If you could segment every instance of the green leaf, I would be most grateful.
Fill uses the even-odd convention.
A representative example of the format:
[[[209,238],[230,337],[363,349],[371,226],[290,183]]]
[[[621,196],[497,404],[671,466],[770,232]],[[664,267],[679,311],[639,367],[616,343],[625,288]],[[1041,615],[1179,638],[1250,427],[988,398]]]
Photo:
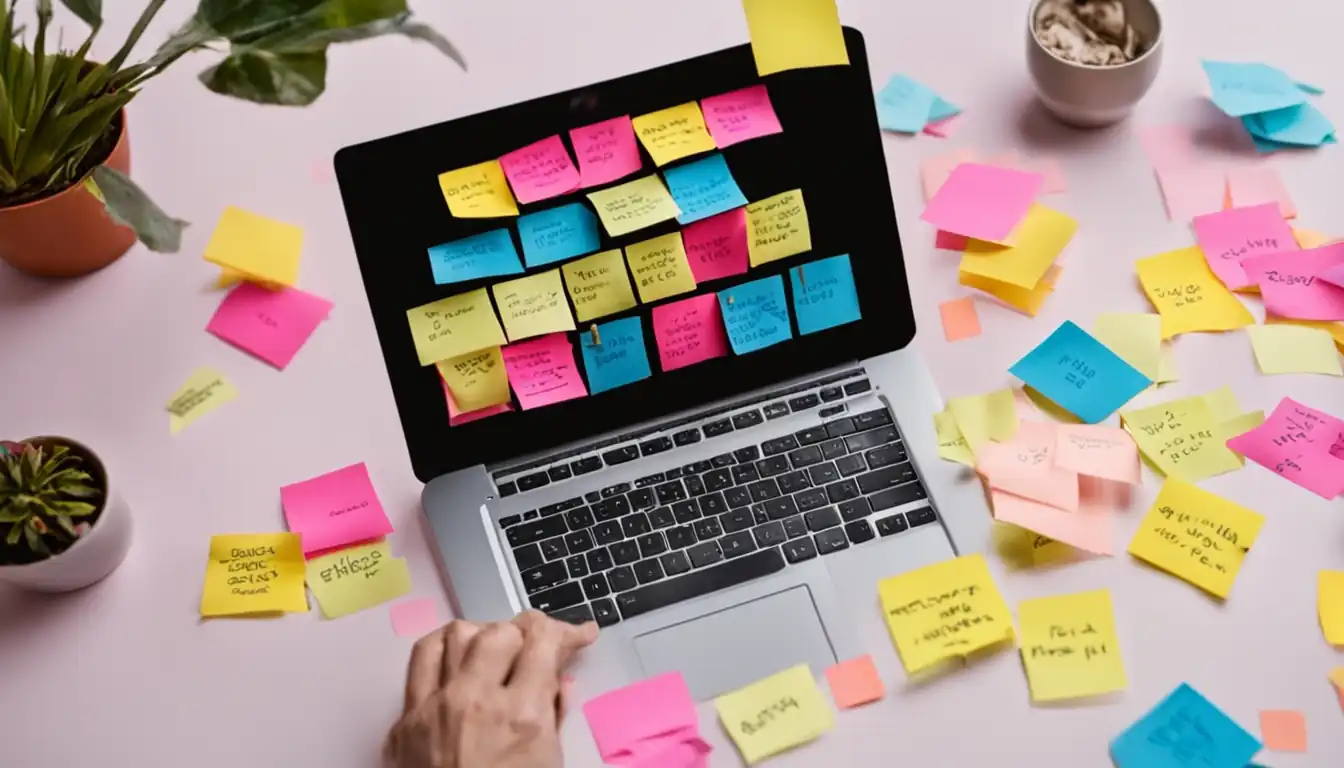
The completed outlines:
[[[25,524],[22,529],[29,548],[35,553],[44,554],[48,554],[49,550],[41,538],[41,534],[30,524]]]
[[[60,0],[64,6],[87,24],[95,28],[100,27],[102,23],[102,0]]]
[[[266,51],[253,51],[229,56],[221,62],[201,73],[200,80],[211,90],[217,93],[264,104],[291,106],[308,106],[325,90],[327,66],[325,50],[315,52],[277,53]]]
[[[55,501],[49,503],[48,507],[53,514],[75,517],[90,515],[96,511],[97,507],[86,502],[74,501]]]
[[[419,41],[428,43],[466,70],[467,66],[465,59],[458,49],[440,33],[429,25],[413,21],[408,13],[398,18],[375,21],[357,27],[331,30],[315,34],[311,39],[326,44],[346,43],[389,35],[400,35]]]
[[[22,508],[16,505],[11,505],[0,510],[0,523],[10,523],[21,522],[32,514],[25,508]]]
[[[58,516],[55,519],[56,523],[70,536],[77,539],[78,535],[74,525],[68,517]]]
[[[10,529],[6,537],[6,541],[7,545],[14,546],[19,542],[24,527],[22,523],[15,523]]]
[[[150,23],[167,0],[149,0],[149,2],[129,34],[127,39],[119,50],[107,63],[107,69],[113,72],[118,71]]]
[[[106,198],[106,209],[114,221],[132,228],[140,240],[152,251],[162,253],[175,253],[180,249],[182,232],[189,222],[170,217],[160,208],[127,176],[105,165],[100,165],[93,170],[93,177]]]

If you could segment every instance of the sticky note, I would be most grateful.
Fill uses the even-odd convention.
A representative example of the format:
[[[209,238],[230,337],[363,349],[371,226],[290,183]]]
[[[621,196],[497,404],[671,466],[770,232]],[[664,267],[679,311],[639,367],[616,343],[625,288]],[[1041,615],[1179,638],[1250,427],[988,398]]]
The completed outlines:
[[[1038,285],[1031,289],[1026,289],[962,272],[957,275],[961,285],[982,291],[999,299],[1009,306],[1033,317],[1039,312],[1045,301],[1053,291],[1061,270],[1058,264],[1051,267]]]
[[[1010,641],[1014,638],[1012,618],[981,554],[972,554],[930,565],[878,582],[879,596],[888,627],[907,673],[914,674],[935,665]]]
[[[714,150],[717,146],[708,131],[699,105],[693,101],[632,118],[632,124],[636,135],[657,166],[662,166],[678,159],[699,153]]]
[[[1202,65],[1212,90],[1212,100],[1223,112],[1233,117],[1285,108],[1306,102],[1306,97],[1286,74],[1276,68],[1260,63],[1223,62],[1203,60]]]
[[[517,204],[509,188],[502,166],[498,160],[489,161],[443,173],[438,176],[440,187],[452,216],[459,218],[492,218],[518,215]]]
[[[800,664],[715,699],[715,707],[723,726],[733,740],[747,764],[753,765],[766,758],[811,741],[834,727],[834,715],[806,664]]]
[[[517,274],[523,272],[512,237],[507,229],[497,229],[459,240],[435,246],[428,249],[431,270],[435,284],[442,285],[494,276]]]
[[[509,386],[500,347],[491,347],[436,363],[437,368],[443,380],[452,394],[456,405],[469,412],[508,402],[510,398]]]
[[[597,218],[584,205],[576,203],[521,216],[518,220],[518,230],[527,267],[536,267],[595,252],[600,246]],[[498,274],[516,274],[518,271]]]
[[[1285,397],[1261,426],[1227,441],[1227,447],[1288,480],[1328,500],[1344,493],[1344,421]]]
[[[297,282],[304,235],[302,228],[232,206],[226,206],[204,252],[204,260],[241,274],[248,279],[279,286],[291,286]]]
[[[669,169],[663,173],[669,191],[681,211],[678,222],[684,225],[746,205],[747,201],[734,179],[722,154],[717,154]]]
[[[1226,195],[1227,177],[1223,168],[1210,164],[1190,163],[1186,164],[1155,167],[1155,173],[1169,218],[1173,221],[1188,221],[1198,215],[1216,212],[1223,209]]]
[[[951,138],[961,124],[960,116],[956,114],[937,120],[932,120],[924,126],[922,133],[940,138]],[[939,102],[935,102],[934,112],[939,109]]]
[[[920,218],[942,230],[993,243],[1010,244],[1015,230],[1027,215],[1044,181],[1041,174],[976,163],[963,163],[955,167],[927,205]]]
[[[729,341],[735,354],[742,355],[792,339],[792,332],[782,276],[776,275],[735,286],[718,293],[720,309]]]
[[[589,188],[603,185],[637,172],[643,167],[630,116],[624,115],[571,130],[570,135],[580,173],[581,188]]]
[[[935,431],[938,444],[938,454],[942,459],[959,463],[971,467],[975,467],[975,458],[965,438],[962,434],[955,418],[948,409],[934,414]]]
[[[1253,324],[1255,320],[1250,313],[1214,275],[1199,248],[1193,247],[1168,252],[1136,261],[1136,270],[1145,293],[1162,318],[1164,340],[1183,333],[1225,331]]]
[[[238,393],[235,387],[219,372],[207,367],[202,367],[193,373],[178,391],[171,397],[166,406],[169,416],[170,435],[178,434],[204,415],[237,398]]]
[[[760,77],[788,70],[849,64],[848,57],[835,0],[743,0],[752,50]]]
[[[950,398],[947,403],[947,409],[953,416],[961,433],[972,451],[977,451],[982,445],[991,440],[1002,442],[1011,439],[1018,431],[1019,421],[1012,389],[1002,389],[987,394]]]
[[[1282,752],[1307,752],[1307,733],[1305,716],[1298,710],[1261,710],[1260,715],[1260,726],[1265,748],[1271,751]]]
[[[990,491],[990,500],[995,520],[1011,524],[1087,552],[1110,556],[1113,551],[1111,516],[1113,503],[1095,479],[1074,477],[1074,482],[1079,485],[1079,498],[1076,512],[996,488]]]
[[[745,141],[783,132],[781,125],[771,103],[766,85],[760,84],[723,94],[702,99],[700,103],[707,128],[717,147],[721,149]]]
[[[1277,204],[1283,218],[1296,218],[1297,209],[1276,168],[1268,166],[1232,167],[1227,173],[1227,189],[1231,205],[1237,208],[1242,208],[1262,204]]]
[[[562,267],[565,283],[579,321],[584,322],[629,309],[637,305],[626,270],[624,257],[619,248],[598,253],[588,257],[567,263]]]
[[[1054,459],[1057,466],[1084,475],[1134,485],[1139,484],[1141,479],[1137,447],[1132,437],[1122,429],[1102,425],[1062,424],[1056,428],[1056,448]]]
[[[1321,570],[1318,574],[1318,614],[1325,640],[1332,645],[1344,647],[1344,571]]]
[[[560,270],[553,270],[493,285],[491,290],[505,330],[511,342],[559,331],[573,330],[575,326],[562,282]]]
[[[555,135],[500,156],[499,162],[511,186],[517,202],[526,204],[554,197],[579,189],[580,177],[560,136]]]
[[[1010,369],[1011,373],[1064,409],[1088,423],[1096,423],[1106,418],[1151,384],[1150,380],[1071,321],[1066,321],[1049,337]]]
[[[1325,143],[1335,135],[1335,128],[1329,119],[1309,103],[1241,117],[1244,127],[1255,137],[1263,139],[1273,144],[1275,148],[1285,145],[1301,147],[1315,147]]]
[[[582,330],[579,335],[582,355],[590,393],[595,394],[648,378],[651,374],[640,317],[634,316],[596,325],[597,334],[596,341],[591,330]]]
[[[391,557],[389,544],[383,540],[375,543],[344,549],[312,559],[308,564],[308,582],[326,619],[334,619],[386,603],[411,592],[411,580],[406,559]]]
[[[1192,129],[1188,126],[1179,124],[1145,126],[1139,130],[1139,142],[1151,167],[1156,168],[1188,165],[1193,153]]]
[[[1220,598],[1226,599],[1247,554],[1256,540],[1265,518],[1260,514],[1175,477],[1168,477],[1129,545],[1129,553]]]
[[[1265,415],[1263,411],[1246,412],[1228,420],[1220,421],[1215,430],[1216,439],[1225,444],[1231,439],[1256,429],[1264,423]]]
[[[1127,680],[1115,625],[1114,610],[1109,590],[1099,590],[1025,600],[1018,607],[1021,653],[1033,701],[1048,702],[1107,694],[1127,688]]]
[[[1003,246],[971,238],[965,247],[960,266],[960,271],[1027,289],[1036,286],[1070,241],[1077,228],[1077,222],[1067,215],[1034,203],[1026,216],[1018,227],[1011,246]]]
[[[453,396],[446,383],[440,378],[448,412],[449,426],[459,426],[485,418],[508,412],[513,410],[511,403],[504,403],[472,411],[464,411],[456,405]]]
[[[1318,231],[1299,228],[1292,228],[1294,238],[1300,248],[1313,248],[1330,243],[1335,238]]]
[[[299,535],[291,533],[212,535],[200,607],[201,617],[208,617],[286,612],[307,612],[308,606],[304,588],[305,566]]]
[[[946,339],[949,343],[979,336],[982,331],[980,322],[973,298],[969,296],[960,299],[947,301],[938,305],[944,333]]]
[[[583,711],[603,763],[619,765],[692,766],[692,763],[662,763],[655,757],[675,744],[699,738],[699,726],[696,705],[684,680],[679,672],[671,672],[642,680],[622,688],[606,692],[584,703]]]
[[[871,656],[866,654],[837,663],[826,670],[826,677],[833,698],[840,709],[847,709],[880,700],[884,694],[884,687],[880,676]]]
[[[485,348],[504,345],[505,339],[486,289],[480,289],[439,300],[407,311],[408,321],[420,364],[424,366]]]
[[[1110,743],[1110,755],[1117,768],[1179,768],[1198,764],[1203,768],[1244,768],[1261,748],[1261,743],[1186,683],[1182,684]]]
[[[1149,407],[1122,412],[1122,423],[1140,449],[1165,475],[1192,482],[1239,469],[1242,465],[1218,437],[1217,426],[1221,422],[1204,397],[1188,397]]]
[[[308,480],[281,487],[280,494],[288,529],[302,536],[303,553],[307,555],[360,542],[371,541],[394,531],[379,500],[365,464],[360,462]]]
[[[555,333],[527,341],[508,345],[502,351],[510,383],[523,411],[581,397],[588,395],[574,361],[572,344],[564,333]]]
[[[978,153],[973,149],[964,147],[944,153],[932,156],[924,161],[921,166],[921,179],[925,201],[931,200],[949,176],[954,168],[965,162],[974,162],[978,160]]]
[[[273,291],[248,282],[233,288],[221,303],[207,326],[207,330],[222,339],[283,370],[332,309],[332,302],[294,288],[283,288]]]
[[[1317,278],[1320,273],[1340,265],[1344,265],[1344,242],[1306,250],[1262,255],[1247,259],[1243,264],[1249,278],[1259,286],[1267,310],[1280,317],[1309,320],[1328,321],[1344,320],[1344,288],[1327,283]]]
[[[861,312],[849,255],[843,254],[791,268],[789,272],[794,308],[800,335],[806,335],[860,320]]]
[[[758,267],[767,263],[811,250],[811,239],[810,226],[801,189],[778,194],[747,206],[746,211],[749,222],[749,254],[751,266]]]
[[[654,307],[652,319],[658,350],[661,369],[665,372],[728,355],[729,343],[723,323],[717,294],[706,294]]]
[[[680,210],[658,177],[652,175],[607,189],[589,193],[588,197],[594,206],[609,236],[616,237],[665,221],[676,218],[680,214]]]
[[[1328,267],[1318,275],[1319,279],[1332,285],[1344,288],[1344,262],[1333,266]]]
[[[696,282],[688,261],[680,232],[674,232],[669,234],[632,244],[625,248],[625,253],[641,302],[649,303],[671,296],[696,290]]]
[[[1021,420],[1016,434],[1009,441],[984,443],[976,451],[977,469],[988,481],[989,487],[1076,513],[1079,503],[1079,479],[1077,473],[1057,465],[1054,458],[1057,440],[1055,425],[1033,420]]]
[[[1092,332],[1094,337],[1123,360],[1154,382],[1161,381],[1162,350],[1161,315],[1140,313],[1101,313],[1094,322]]]
[[[929,121],[938,96],[926,86],[902,74],[893,74],[877,95],[877,109],[879,125],[883,130],[906,133],[919,133]]]
[[[1337,347],[1344,353],[1344,322],[1314,321],[1280,317],[1271,312],[1267,312],[1265,318],[1266,324],[1288,324],[1314,328],[1325,331],[1331,335]]]
[[[701,220],[687,226],[682,230],[683,240],[692,272],[697,284],[743,274],[748,271],[748,252],[745,209],[740,208]]]
[[[421,637],[440,627],[437,610],[437,604],[430,598],[417,598],[398,602],[389,607],[390,618],[395,635],[402,637]]]
[[[1243,208],[1235,208],[1195,217],[1193,224],[1199,245],[1214,274],[1231,290],[1243,289],[1253,284],[1241,267],[1242,260],[1261,254],[1298,250],[1292,231],[1274,203],[1264,203]]]
[[[1344,376],[1340,363],[1340,356],[1329,333],[1320,329],[1284,324],[1250,326],[1246,328],[1261,372],[1265,375],[1303,373]]]
[[[1003,561],[1012,569],[1019,570],[1071,562],[1076,559],[1076,551],[1063,543],[1007,523],[996,522],[991,529],[993,545]]]

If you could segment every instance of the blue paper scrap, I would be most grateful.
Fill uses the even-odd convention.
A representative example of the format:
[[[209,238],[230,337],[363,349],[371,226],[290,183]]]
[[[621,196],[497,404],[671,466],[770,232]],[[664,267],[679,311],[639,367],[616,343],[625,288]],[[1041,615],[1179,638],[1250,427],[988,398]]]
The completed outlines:
[[[1254,136],[1279,144],[1314,147],[1326,142],[1335,132],[1334,126],[1326,116],[1309,103],[1296,106],[1243,116],[1241,119],[1245,128]]]
[[[600,246],[600,238],[596,216],[583,204],[576,203],[521,216],[518,220],[519,234],[527,267],[540,266],[596,252]]]
[[[800,336],[861,320],[861,313],[849,255],[845,254],[801,265],[790,270],[790,277],[794,309]]]
[[[951,117],[961,113],[961,108],[941,98],[936,96],[934,103],[930,110],[928,118],[929,123],[937,122]]]
[[[1045,340],[1010,369],[1011,373],[1061,407],[1088,423],[1097,423],[1105,419],[1150,385],[1151,381],[1086,332],[1070,321],[1066,321]]]
[[[919,133],[930,120],[930,115],[939,97],[930,89],[902,74],[894,74],[877,95],[877,109],[880,128],[884,130],[907,133]]]
[[[722,154],[716,154],[701,160],[666,170],[664,174],[668,190],[681,211],[678,222],[684,225],[743,206],[748,202],[733,178]]]
[[[1206,61],[1201,62],[1210,83],[1213,102],[1226,114],[1235,117],[1281,109],[1306,103],[1306,96],[1286,74],[1276,68],[1260,63],[1239,63]]]
[[[518,274],[523,271],[510,232],[506,229],[497,229],[477,235],[432,247],[428,251],[434,282],[441,285],[487,277]]]
[[[1262,747],[1259,741],[1186,683],[1182,683],[1153,709],[1114,739],[1110,746],[1110,754],[1117,768],[1244,768]]]
[[[782,276],[776,275],[740,285],[719,292],[718,297],[727,335],[734,352],[739,355],[745,354],[792,339],[792,332]]]
[[[1325,90],[1317,86],[1299,81],[1295,83],[1296,87],[1306,93],[1313,95],[1323,95]]]
[[[599,343],[595,343],[591,329],[581,329],[579,333],[583,361],[591,394],[596,394],[648,378],[651,374],[640,316],[634,316],[596,325]]]

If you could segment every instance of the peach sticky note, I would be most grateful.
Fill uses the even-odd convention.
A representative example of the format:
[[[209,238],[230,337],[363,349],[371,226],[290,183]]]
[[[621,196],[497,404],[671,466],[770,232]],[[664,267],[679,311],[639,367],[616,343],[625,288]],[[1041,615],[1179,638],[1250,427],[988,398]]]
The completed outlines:
[[[580,177],[560,136],[555,135],[500,156],[499,162],[512,188],[517,202],[525,204],[547,199],[576,190],[580,185]]]
[[[960,299],[944,302],[939,305],[939,309],[946,341],[953,342],[979,336],[982,331],[976,308],[972,297],[968,296]]]
[[[688,224],[682,231],[684,245],[694,278],[699,283],[745,274],[748,269],[748,245],[746,229],[746,212],[743,207]]]
[[[1173,221],[1188,221],[1198,215],[1216,212],[1223,209],[1226,186],[1226,176],[1222,168],[1201,164],[1191,164],[1156,168],[1155,172],[1165,203],[1169,219]]]
[[[1122,429],[1103,425],[1075,424],[1060,424],[1056,431],[1057,442],[1055,460],[1057,466],[1088,476],[1134,485],[1140,483],[1140,468],[1137,447],[1131,436]]]
[[[760,84],[728,93],[701,99],[701,107],[709,132],[715,143],[721,149],[748,140],[782,132],[782,128],[770,101],[766,85]]]
[[[502,351],[509,380],[523,410],[539,407],[586,396],[587,390],[575,364],[572,344],[565,333],[554,333],[523,342],[507,345]]]
[[[976,161],[979,155],[974,149],[964,147],[934,156],[925,160],[921,167],[921,177],[925,201],[931,200],[955,168],[963,163]]]
[[[280,494],[289,531],[301,534],[304,554],[311,557],[316,553],[378,538],[392,532],[393,528],[378,498],[365,463],[359,463],[304,481],[281,487]]]
[[[1032,420],[1021,420],[1016,433],[1011,439],[1001,442],[987,442],[976,448],[977,469],[988,481],[992,489],[999,490],[1076,513],[1079,505],[1079,479],[1077,473],[1057,465],[1054,456],[1057,444],[1056,424]]]
[[[1261,254],[1299,250],[1292,231],[1274,203],[1266,203],[1244,208],[1236,208],[1195,217],[1193,224],[1198,242],[1214,274],[1231,290],[1240,290],[1253,284],[1241,266],[1241,261]]]
[[[395,603],[388,608],[394,633],[398,636],[420,637],[438,628],[440,624],[437,612],[437,605],[432,598],[414,598]]]
[[[581,187],[586,188],[603,185],[639,171],[643,167],[630,116],[624,115],[616,118],[570,130],[570,137],[579,165]]]
[[[1227,175],[1227,190],[1233,207],[1240,208],[1266,203],[1273,203],[1277,204],[1283,217],[1289,219],[1297,217],[1297,210],[1276,168],[1264,165],[1228,169]]]
[[[995,519],[1001,522],[1009,523],[1085,551],[1103,555],[1112,555],[1111,514],[1113,503],[1109,488],[1101,481],[1094,478],[1078,477],[1079,492],[1078,510],[1073,512],[1000,490],[991,490],[991,502]]]
[[[728,355],[729,345],[717,294],[706,294],[679,301],[654,307],[652,318],[661,369],[665,372]]]
[[[283,288],[275,292],[248,282],[234,287],[221,303],[207,326],[208,331],[220,338],[283,370],[332,309],[332,302],[294,288]]]
[[[1034,199],[1043,185],[1044,177],[1040,174],[973,163],[964,163],[956,166],[921,214],[921,219],[940,229],[993,243],[1008,244],[1014,231],[1030,210]]]
[[[1278,752],[1307,752],[1307,730],[1305,716],[1298,710],[1262,710],[1260,714],[1260,723],[1265,749]]]
[[[865,653],[864,655],[837,663],[826,670],[826,675],[832,696],[840,709],[847,709],[880,700],[884,695],[884,686],[871,656]]]

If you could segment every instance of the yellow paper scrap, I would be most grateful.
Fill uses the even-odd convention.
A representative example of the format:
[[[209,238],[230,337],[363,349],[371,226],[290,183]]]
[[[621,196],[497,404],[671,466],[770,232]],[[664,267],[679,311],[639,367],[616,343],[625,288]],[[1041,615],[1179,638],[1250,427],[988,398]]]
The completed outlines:
[[[1154,382],[1156,384],[1164,384],[1178,381],[1180,375],[1171,343],[1165,342],[1161,346],[1158,375]]]
[[[748,247],[750,264],[753,268],[811,250],[810,226],[801,189],[796,189],[769,197],[746,207],[749,240]]]
[[[1176,400],[1147,408],[1121,412],[1122,423],[1145,456],[1165,475],[1193,482],[1241,468],[1242,462],[1219,438],[1218,425],[1227,419],[1219,419],[1205,397],[1196,396]]]
[[[938,444],[938,454],[941,458],[971,467],[975,467],[975,458],[966,440],[959,429],[955,418],[950,411],[946,410],[934,414],[934,421]]]
[[[634,307],[637,303],[632,290],[621,249],[614,249],[595,254],[563,265],[562,269],[565,282],[579,322],[596,319]]]
[[[452,394],[455,405],[464,413],[470,412],[510,401],[510,389],[500,347],[490,347],[485,349],[436,363],[439,372]]]
[[[935,665],[1010,641],[1014,636],[1011,614],[992,577],[982,555],[973,554],[937,563],[881,581],[878,586],[882,608],[891,634],[907,673],[914,674]]]
[[[675,232],[626,246],[625,252],[641,301],[647,303],[695,290],[697,284],[689,263],[680,232]]]
[[[707,129],[699,104],[692,101],[683,104],[635,117],[631,120],[634,131],[658,167],[687,156],[715,150],[716,146]]]
[[[305,565],[300,536],[292,533],[216,535],[212,537],[199,614],[204,617],[284,612],[307,612],[308,606],[304,587]]]
[[[1262,515],[1177,478],[1168,476],[1130,544],[1129,553],[1220,598],[1226,598],[1248,552],[1253,545],[1264,522]]]
[[[1077,228],[1077,222],[1067,215],[1035,203],[1014,233],[1012,247],[973,239],[969,240],[960,263],[960,270],[965,273],[1029,290],[1038,284],[1072,238]]]
[[[562,282],[560,270],[553,270],[493,285],[491,290],[502,321],[510,342],[555,332],[575,330],[575,324]]]
[[[1211,271],[1199,247],[1189,247],[1138,260],[1135,264],[1139,279],[1147,296],[1162,317],[1164,340],[1183,333],[1225,331],[1254,324],[1254,317]]]
[[[379,605],[409,593],[412,586],[406,559],[392,557],[389,544],[384,540],[369,544],[352,547],[314,558],[308,562],[308,583],[326,619],[334,619]]]
[[[485,287],[417,307],[407,311],[408,321],[420,364],[425,366],[490,347],[501,347],[506,341]]]
[[[1162,321],[1160,315],[1139,313],[1101,313],[1094,322],[1092,331],[1094,337],[1118,356],[1148,378],[1156,382],[1161,379],[1162,367]]]
[[[1207,394],[1202,397],[1209,407],[1212,416],[1215,423],[1220,423],[1234,418],[1242,413],[1240,406],[1230,386],[1225,385]]]
[[[1336,646],[1344,646],[1344,571],[1321,570],[1318,575],[1318,614],[1323,633],[1327,642]]]
[[[487,218],[517,216],[519,212],[516,201],[509,187],[501,165],[498,160],[491,160],[471,166],[457,169],[440,174],[438,178],[441,189],[452,216],[459,218]]]
[[[759,76],[763,77],[777,72],[796,69],[850,64],[835,0],[743,0],[752,48]]]
[[[1319,374],[1344,377],[1340,362],[1340,355],[1329,332],[1320,329],[1288,324],[1250,326],[1246,327],[1260,371],[1265,375],[1286,374]]]
[[[241,274],[252,280],[277,286],[292,286],[297,282],[304,235],[300,227],[272,219],[229,205],[224,211],[204,252],[204,259],[225,268]]]
[[[1318,247],[1327,244],[1335,239],[1328,235],[1317,231],[1297,228],[1293,228],[1293,234],[1296,241],[1300,248],[1305,249],[1309,249]]]
[[[947,409],[956,420],[956,424],[973,454],[985,443],[991,440],[1002,442],[1012,439],[1017,433],[1019,421],[1012,389],[1004,389],[986,394],[953,398],[947,401]]]
[[[166,406],[169,413],[170,434],[174,435],[178,434],[204,415],[233,400],[239,395],[236,389],[219,371],[206,367],[202,367],[193,373],[182,387],[171,397]]]
[[[961,285],[980,290],[997,298],[1012,307],[1033,317],[1038,313],[1045,301],[1053,291],[1062,268],[1058,265],[1053,265],[1034,288],[1025,289],[998,281],[959,271],[959,281]]]
[[[1223,444],[1235,437],[1255,429],[1264,423],[1265,417],[1263,410],[1245,413],[1226,421],[1220,422],[1216,430],[1216,439]],[[1239,462],[1244,465],[1244,458],[1233,451],[1234,455],[1237,455]]]
[[[1267,313],[1265,320],[1266,324],[1286,324],[1319,329],[1325,331],[1331,335],[1339,351],[1344,355],[1344,322],[1303,320],[1281,317]]]
[[[1127,678],[1120,650],[1111,595],[1107,589],[1027,600],[1019,604],[1020,649],[1033,701],[1043,702],[1102,695],[1127,688]]]
[[[721,721],[748,764],[753,765],[766,758],[811,741],[834,727],[834,714],[806,664],[800,664],[718,697],[715,701],[715,707]]]
[[[1078,557],[1079,551],[1061,542],[1009,523],[995,521],[991,531],[991,536],[995,549],[1010,568],[1023,569],[1070,562]]]
[[[587,194],[608,234],[614,238],[679,216],[681,211],[659,177],[653,175]]]

